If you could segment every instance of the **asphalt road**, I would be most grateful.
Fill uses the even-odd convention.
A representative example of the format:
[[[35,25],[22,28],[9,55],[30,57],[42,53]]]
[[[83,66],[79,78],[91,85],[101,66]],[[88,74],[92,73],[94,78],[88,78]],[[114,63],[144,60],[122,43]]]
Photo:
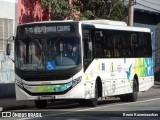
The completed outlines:
[[[156,119],[160,119],[160,86],[155,86],[151,88],[146,92],[140,93],[139,94],[138,101],[136,102],[129,102],[125,103],[120,101],[119,98],[108,98],[105,100],[100,100],[97,107],[92,108],[90,107],[80,106],[78,103],[74,102],[67,102],[69,103],[63,102],[63,101],[51,104],[45,109],[38,109],[34,108],[17,110],[10,111],[15,118],[4,118],[2,119],[18,120],[16,119],[22,120],[27,119],[42,120],[46,120],[50,119],[55,120],[93,120],[100,120],[98,119],[107,120],[105,119],[110,120],[115,119],[115,118],[119,120],[124,119],[122,120],[129,119],[134,120],[138,118],[139,119],[151,120]],[[25,115],[32,115],[32,113],[34,113],[38,116],[42,116],[43,117],[35,118],[24,118],[16,117],[16,115],[18,115],[22,116],[22,112],[24,116]]]

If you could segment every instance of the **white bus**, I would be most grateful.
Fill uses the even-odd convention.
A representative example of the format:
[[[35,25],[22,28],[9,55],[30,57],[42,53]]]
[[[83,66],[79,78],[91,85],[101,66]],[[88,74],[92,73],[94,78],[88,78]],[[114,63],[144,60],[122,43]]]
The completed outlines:
[[[66,100],[76,100],[81,104],[94,107],[96,106],[99,97],[105,97],[109,96],[120,97],[120,100],[124,102],[134,102],[137,100],[138,92],[147,90],[154,85],[153,61],[152,56],[151,33],[149,29],[147,28],[129,27],[123,22],[104,20],[92,20],[88,21],[60,21],[38,22],[18,25],[15,40],[15,66],[16,100],[34,100],[37,108],[45,108],[47,105],[47,101]]]

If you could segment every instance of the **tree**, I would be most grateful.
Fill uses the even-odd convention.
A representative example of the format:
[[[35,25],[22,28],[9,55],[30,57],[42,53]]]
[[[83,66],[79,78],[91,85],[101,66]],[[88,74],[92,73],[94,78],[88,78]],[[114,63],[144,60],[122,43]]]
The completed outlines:
[[[124,0],[97,0],[99,1],[95,0],[83,0],[83,6],[81,10],[81,11],[80,19],[105,19],[120,20],[124,20],[125,16],[126,18],[127,12],[127,8],[124,3],[126,1]]]
[[[69,5],[68,0],[41,0],[42,6],[43,7],[49,11],[50,15],[51,18],[55,20],[62,20],[66,18],[66,17],[70,15],[70,9]]]
[[[71,0],[73,1],[69,4],[68,0],[41,0],[42,2],[42,6],[45,8],[50,10],[52,14],[52,18],[55,19],[74,19],[78,20],[95,19],[105,19],[120,20],[124,20],[124,19],[126,16],[127,11],[125,4],[124,5],[125,0]]]

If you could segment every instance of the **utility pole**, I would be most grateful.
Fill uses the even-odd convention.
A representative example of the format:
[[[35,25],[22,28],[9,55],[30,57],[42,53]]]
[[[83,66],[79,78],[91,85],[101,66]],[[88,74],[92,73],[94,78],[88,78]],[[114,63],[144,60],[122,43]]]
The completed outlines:
[[[129,0],[129,4],[128,15],[128,26],[133,26],[134,12],[134,0]]]
[[[49,12],[48,16],[48,20],[51,21],[51,10],[52,12],[51,7],[51,3],[49,3],[49,8],[48,12]]]

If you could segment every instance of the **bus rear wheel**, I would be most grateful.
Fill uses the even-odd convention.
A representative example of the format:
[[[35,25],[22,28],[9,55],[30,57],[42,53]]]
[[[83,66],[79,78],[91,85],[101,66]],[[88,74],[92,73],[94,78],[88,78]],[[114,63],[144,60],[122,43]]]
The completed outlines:
[[[136,102],[138,97],[138,85],[136,80],[134,80],[133,83],[133,92],[129,94],[128,95],[128,101],[131,102]]]
[[[35,100],[35,104],[36,108],[41,109],[42,109],[46,108],[47,104],[47,101],[45,100]]]
[[[133,92],[129,94],[123,95],[120,96],[120,100],[123,102],[136,102],[138,97],[138,84],[136,80],[134,80],[133,83]]]

